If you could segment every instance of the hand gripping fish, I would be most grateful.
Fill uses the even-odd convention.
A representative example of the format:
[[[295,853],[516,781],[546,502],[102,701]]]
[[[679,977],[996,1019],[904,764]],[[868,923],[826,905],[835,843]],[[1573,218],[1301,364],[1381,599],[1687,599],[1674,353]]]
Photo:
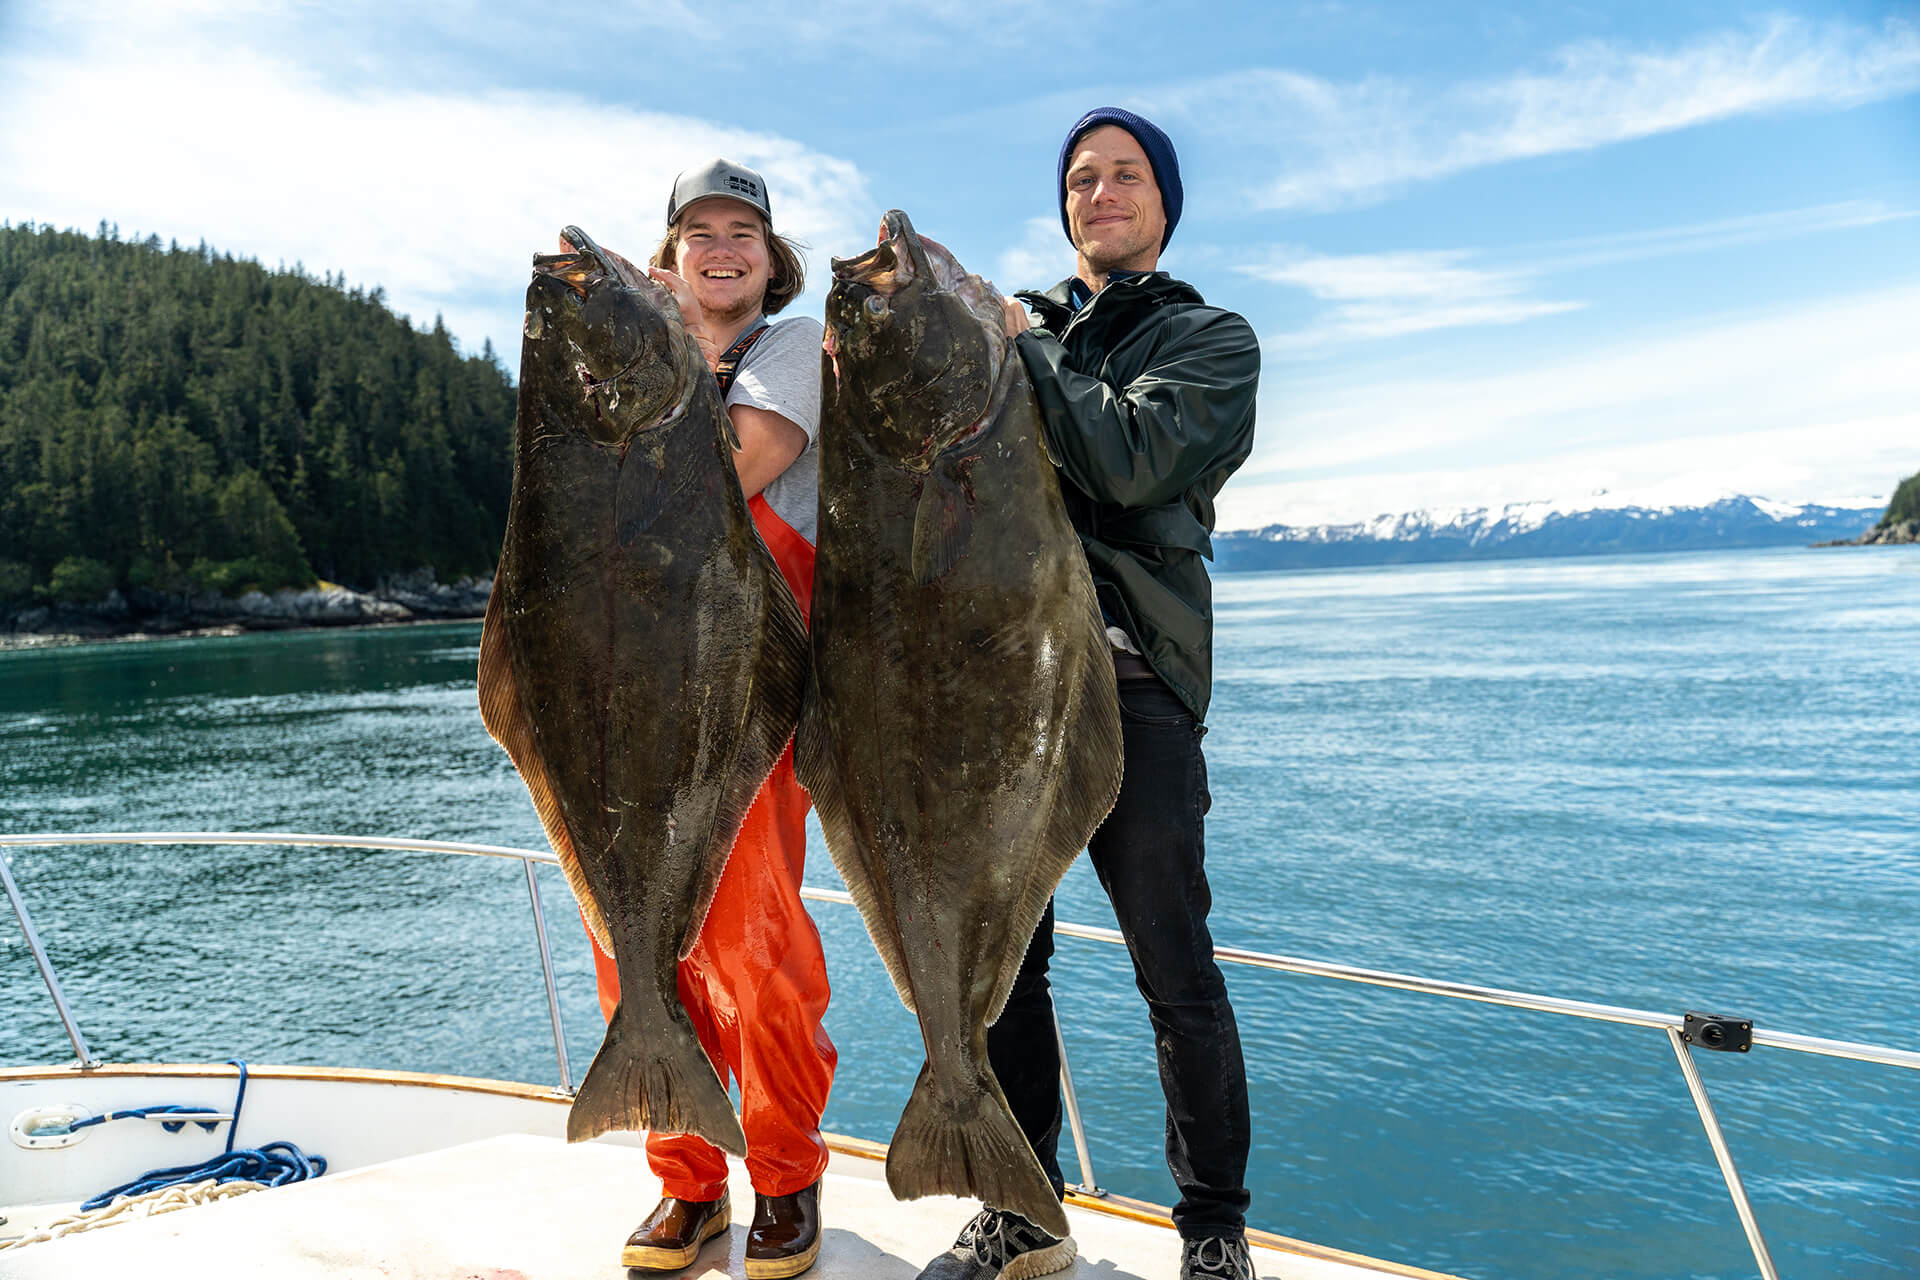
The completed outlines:
[[[1118,795],[1122,743],[1113,666],[1083,552],[1065,513],[1024,367],[1005,336],[999,295],[893,210],[873,252],[833,264],[835,283],[828,298],[820,463],[821,521],[812,610],[813,677],[795,744],[800,779],[810,789],[832,855],[904,1002],[919,1017],[927,1058],[890,1146],[886,1175],[895,1195],[963,1194],[1021,1214],[1059,1236],[1067,1221],[986,1060],[986,1028],[1001,1012],[1048,897]]]
[[[481,639],[479,691],[483,722],[516,764],[594,937],[616,958],[622,999],[569,1113],[568,1139],[579,1141],[616,1128],[695,1133],[739,1155],[746,1143],[730,1102],[677,997],[676,964],[693,946],[748,805],[792,736],[805,680],[808,641],[796,602],[754,527],[733,470],[734,436],[715,384],[668,293],[569,226],[563,234],[576,253],[536,256],[526,304],[511,503],[505,540]]]

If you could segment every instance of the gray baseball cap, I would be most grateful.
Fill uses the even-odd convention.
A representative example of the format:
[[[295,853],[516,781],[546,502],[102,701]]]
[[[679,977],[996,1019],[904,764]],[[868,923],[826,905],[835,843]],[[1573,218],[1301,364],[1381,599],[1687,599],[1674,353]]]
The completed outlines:
[[[757,172],[717,157],[706,165],[684,171],[676,178],[667,208],[667,223],[670,228],[682,211],[698,201],[710,197],[723,196],[746,203],[761,212],[771,227],[771,210],[765,182]]]

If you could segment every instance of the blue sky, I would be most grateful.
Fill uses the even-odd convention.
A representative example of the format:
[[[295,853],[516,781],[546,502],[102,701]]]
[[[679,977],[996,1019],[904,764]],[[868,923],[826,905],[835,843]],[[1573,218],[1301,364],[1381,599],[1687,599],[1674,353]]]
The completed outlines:
[[[1149,114],[1176,139],[1186,182],[1186,213],[1162,265],[1253,322],[1265,351],[1256,452],[1220,500],[1223,527],[1361,519],[1380,512],[1526,501],[1694,501],[1739,491],[1786,501],[1878,501],[1920,464],[1920,3],[1196,4],[895,0],[883,6],[743,3],[620,5],[124,3],[0,4],[0,219],[90,228],[100,223],[384,286],[394,306],[426,325],[439,313],[467,350],[489,339],[513,367],[528,257],[569,221],[636,253],[657,241],[669,182],[678,169],[721,153],[767,173],[780,228],[807,241],[815,286],[794,307],[818,313],[829,259],[870,246],[881,213],[897,205],[1002,289],[1049,284],[1072,269],[1051,186],[1060,134],[1088,106],[1114,102]]]

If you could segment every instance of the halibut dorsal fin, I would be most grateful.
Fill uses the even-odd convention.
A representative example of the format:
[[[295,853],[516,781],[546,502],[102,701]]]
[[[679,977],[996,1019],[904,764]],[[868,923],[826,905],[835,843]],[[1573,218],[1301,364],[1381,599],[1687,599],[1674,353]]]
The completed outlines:
[[[528,791],[549,842],[578,903],[588,931],[607,956],[615,955],[605,916],[592,893],[562,816],[557,795],[538,752],[533,747],[531,728],[521,705],[518,682],[513,671],[503,620],[505,591],[498,585],[508,579],[504,554],[483,622],[477,681],[481,716],[488,733],[506,750]]]
[[[726,785],[707,837],[707,853],[688,932],[679,944],[679,957],[684,960],[696,942],[734,844],[754,800],[793,739],[807,683],[809,656],[807,631],[799,606],[770,551],[755,533],[753,573],[764,581],[762,640],[752,670],[752,687],[745,720]]]

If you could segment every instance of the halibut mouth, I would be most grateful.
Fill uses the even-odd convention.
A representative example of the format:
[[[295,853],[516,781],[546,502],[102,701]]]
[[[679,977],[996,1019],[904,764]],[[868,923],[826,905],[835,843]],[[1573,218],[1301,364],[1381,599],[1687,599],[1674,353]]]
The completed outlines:
[[[861,285],[889,298],[919,279],[931,278],[936,288],[963,293],[968,279],[984,284],[964,270],[944,244],[919,235],[903,210],[889,210],[881,220],[875,248],[851,259],[833,258],[832,270],[836,280]]]
[[[536,275],[557,280],[569,286],[580,298],[585,299],[594,285],[609,280],[631,287],[640,287],[640,281],[622,265],[622,261],[599,245],[577,225],[567,225],[560,237],[573,247],[572,252],[533,255],[533,270]],[[647,283],[657,289],[658,285],[648,277]]]

